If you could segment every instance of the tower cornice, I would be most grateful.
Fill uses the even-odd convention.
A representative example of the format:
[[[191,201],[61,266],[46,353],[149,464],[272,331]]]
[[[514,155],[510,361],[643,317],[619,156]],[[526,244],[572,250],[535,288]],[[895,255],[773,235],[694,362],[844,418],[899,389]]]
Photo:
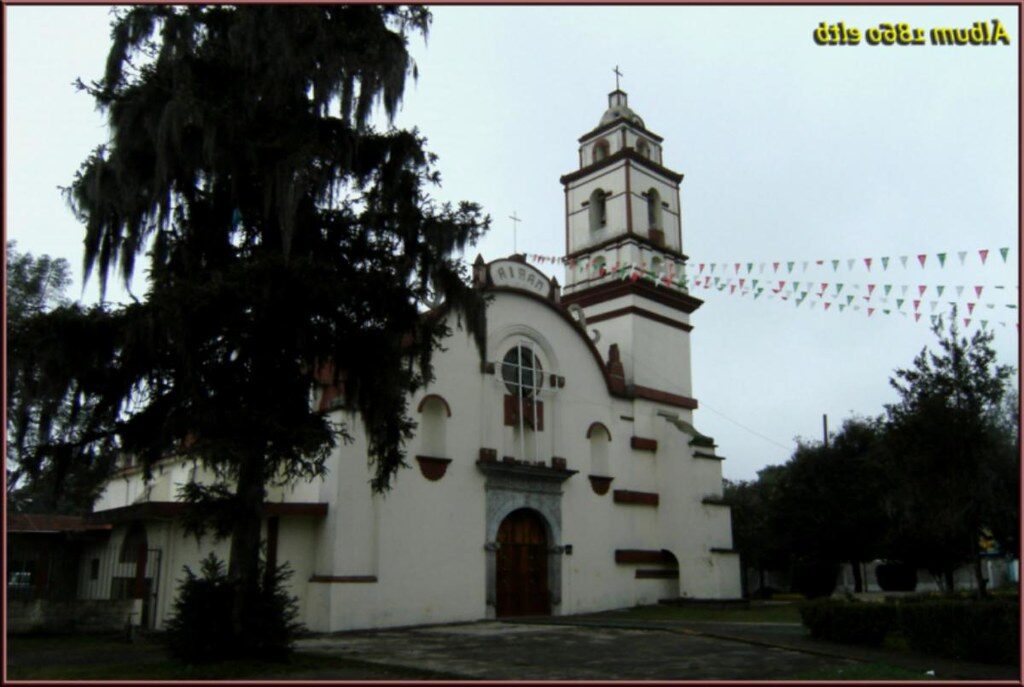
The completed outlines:
[[[652,132],[644,127],[625,119],[620,119],[601,125],[581,136],[578,140],[579,143],[583,143],[593,137],[610,131],[620,126],[625,126],[643,134],[658,143],[662,143],[664,138]]]
[[[616,163],[627,159],[635,162],[641,166],[661,175],[678,185],[685,176],[681,173],[675,172],[645,157],[632,148],[624,148],[603,159],[560,177],[560,181],[564,185],[585,177],[606,167],[610,167]]]

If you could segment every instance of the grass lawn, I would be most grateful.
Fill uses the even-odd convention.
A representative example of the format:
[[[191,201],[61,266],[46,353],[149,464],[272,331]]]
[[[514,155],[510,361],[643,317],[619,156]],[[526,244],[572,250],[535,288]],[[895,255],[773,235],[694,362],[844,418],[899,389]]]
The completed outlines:
[[[189,665],[172,659],[159,639],[152,636],[143,638],[133,644],[125,642],[120,635],[93,636],[44,636],[8,637],[8,654],[7,677],[14,680],[121,680],[279,679],[417,680],[430,679],[459,679],[455,676],[395,666],[383,666],[371,663],[321,655],[296,653],[288,663],[248,660],[225,661],[206,665]]]
[[[748,608],[706,608],[698,606],[678,606],[664,605],[637,607],[616,614],[616,618],[643,620],[744,622],[772,622],[801,623],[797,603],[763,605],[754,603]]]

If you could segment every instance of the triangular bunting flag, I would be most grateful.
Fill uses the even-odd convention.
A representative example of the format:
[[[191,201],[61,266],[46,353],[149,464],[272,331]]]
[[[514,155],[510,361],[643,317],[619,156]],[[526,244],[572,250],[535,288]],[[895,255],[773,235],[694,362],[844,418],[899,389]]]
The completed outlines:
[[[786,281],[782,280],[784,281],[779,281],[779,290],[780,290],[785,287]]]
[[[713,274],[716,266],[716,264],[711,264],[710,267],[709,271]]]
[[[940,264],[940,267],[944,267],[944,265],[947,255],[946,253],[938,253],[937,256],[939,260]]]
[[[831,261],[833,268],[835,272],[838,268],[840,260],[833,259]]]
[[[906,268],[906,264],[908,259],[908,256],[904,255],[905,256],[900,256],[899,259],[903,268]]]
[[[881,260],[883,266],[883,270],[887,270],[890,258],[886,256],[887,257],[882,257]]]
[[[976,295],[980,298],[981,294],[982,294],[983,286],[977,285],[973,288],[975,288]]]
[[[851,304],[854,299],[854,297],[853,295],[849,295],[845,298],[847,298],[847,305]]]
[[[791,273],[793,269],[793,267],[795,263],[791,261],[787,263],[787,273]]]
[[[904,301],[904,299],[896,299],[897,307],[898,308],[902,308],[902,305]]]
[[[963,265],[965,261],[965,259],[967,255],[967,251],[958,251],[957,255],[961,265]]]
[[[964,326],[967,327],[968,327],[970,322],[970,318],[963,318]]]
[[[969,314],[973,314],[973,310],[976,304],[972,302],[968,302],[967,305],[969,313]]]
[[[823,308],[826,310],[828,310],[831,305],[831,303],[829,302],[824,302],[823,304]]]
[[[938,295],[939,296],[941,297],[945,287],[944,285],[938,285],[936,287]]]
[[[846,306],[845,304],[839,304],[838,307],[841,313],[843,311]]]
[[[1007,260],[1008,253],[1009,249],[1008,247],[1004,247],[999,249],[1000,254],[1002,259],[1005,263]]]
[[[741,265],[739,264],[741,263],[735,263],[734,265],[735,269],[735,273],[738,274]]]
[[[914,316],[915,322],[919,321],[921,314],[919,313],[914,313]]]
[[[908,290],[908,285],[901,285],[901,293],[902,295],[906,295]]]
[[[926,254],[920,254],[917,256],[919,261],[922,268],[925,266],[926,256],[927,258]]]
[[[853,258],[847,260],[847,265],[849,270],[852,270],[855,262],[855,259],[851,259]]]
[[[802,264],[802,271],[806,272],[807,269],[809,264],[809,261],[803,261]]]
[[[989,251],[988,249],[983,249],[978,251],[983,265],[985,264]]]
[[[892,284],[885,284],[884,286],[884,290],[885,296],[888,296],[892,288]]]
[[[913,300],[913,306],[915,311],[919,310],[920,302],[922,301],[914,299],[916,300]]]
[[[747,272],[749,275],[752,271],[753,267],[753,263],[747,263]]]
[[[873,313],[875,310],[875,308],[870,308],[870,307],[867,309],[868,313],[869,318]]]
[[[873,293],[873,289],[874,291],[876,285],[874,284],[868,284],[868,292],[869,296]]]
[[[773,267],[773,271],[777,272],[780,262],[774,262],[772,263]]]
[[[836,295],[838,296],[842,290],[844,285],[841,283],[837,283],[836,286]]]
[[[872,258],[864,258],[864,261],[866,265],[867,270],[870,271],[872,262]]]
[[[985,329],[987,327],[988,321],[989,320],[980,320],[982,328],[983,329]]]
[[[927,286],[925,285],[919,285],[918,290],[919,288],[919,295],[923,295],[926,290]]]
[[[744,278],[740,278],[739,281],[739,285],[741,289],[743,288],[745,281],[745,279]]]
[[[956,288],[958,299],[962,294],[965,286],[959,285]]]
[[[931,312],[934,312],[939,302],[934,300],[929,303]]]

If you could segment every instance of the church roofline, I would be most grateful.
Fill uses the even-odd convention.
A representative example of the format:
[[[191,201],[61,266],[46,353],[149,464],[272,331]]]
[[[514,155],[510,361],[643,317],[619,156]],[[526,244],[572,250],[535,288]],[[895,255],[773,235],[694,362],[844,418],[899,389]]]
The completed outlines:
[[[667,288],[657,287],[641,280],[636,282],[626,281],[606,282],[561,296],[564,307],[573,304],[577,304],[584,307],[629,295],[637,295],[689,314],[695,311],[702,305],[703,301],[688,294]]]
[[[661,175],[678,184],[685,178],[682,173],[675,172],[645,157],[632,148],[624,148],[603,159],[560,177],[560,181],[564,185],[585,177],[594,172],[623,160],[628,159]]]
[[[642,133],[648,137],[659,143],[665,141],[662,137],[647,129],[627,119],[618,119],[611,122],[600,125],[585,134],[578,139],[578,143],[583,143],[593,137],[612,130],[618,126],[623,125],[628,126]]]

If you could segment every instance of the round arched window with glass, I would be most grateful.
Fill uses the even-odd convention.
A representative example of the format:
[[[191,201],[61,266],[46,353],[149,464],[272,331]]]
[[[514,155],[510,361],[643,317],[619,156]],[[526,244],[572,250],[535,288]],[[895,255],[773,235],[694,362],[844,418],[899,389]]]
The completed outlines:
[[[520,345],[509,350],[503,358],[502,367],[502,377],[510,393],[521,398],[530,398],[540,391],[543,381],[543,369],[540,361],[531,348],[527,346]]]

